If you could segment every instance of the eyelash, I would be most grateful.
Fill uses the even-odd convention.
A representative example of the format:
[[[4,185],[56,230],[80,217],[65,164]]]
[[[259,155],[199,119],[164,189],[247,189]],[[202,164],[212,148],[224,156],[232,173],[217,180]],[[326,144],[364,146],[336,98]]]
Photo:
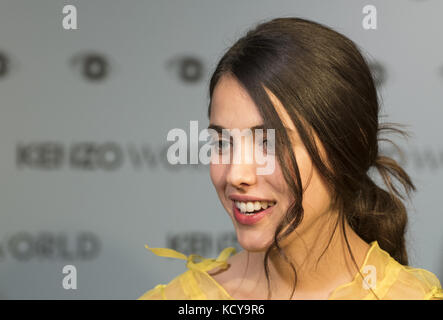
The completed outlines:
[[[217,148],[219,154],[221,154],[223,149],[222,143],[228,143],[232,148],[232,142],[225,139],[219,139],[211,142],[210,145],[215,147],[216,148]],[[263,146],[267,145],[267,139],[263,139],[263,142],[259,144],[261,145],[259,146]]]
[[[229,143],[230,146],[232,146],[232,143],[230,141],[223,139],[219,139],[211,142],[210,145],[215,147],[219,154],[222,153],[223,147],[221,144],[224,143]]]

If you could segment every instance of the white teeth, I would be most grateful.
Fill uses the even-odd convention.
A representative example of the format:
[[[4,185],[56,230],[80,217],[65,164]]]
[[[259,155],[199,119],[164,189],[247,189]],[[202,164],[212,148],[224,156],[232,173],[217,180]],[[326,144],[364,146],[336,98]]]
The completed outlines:
[[[271,201],[272,202],[264,201],[256,201],[252,202],[250,201],[246,202],[240,201],[235,201],[236,206],[242,213],[251,212],[257,211],[261,209],[265,209],[274,205],[275,205],[275,202]]]

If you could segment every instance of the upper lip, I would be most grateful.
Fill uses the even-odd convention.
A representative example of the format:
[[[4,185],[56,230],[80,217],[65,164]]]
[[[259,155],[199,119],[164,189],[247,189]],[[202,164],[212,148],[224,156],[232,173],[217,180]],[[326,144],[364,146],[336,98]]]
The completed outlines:
[[[240,195],[232,194],[234,195],[230,195],[229,198],[234,201],[251,202],[257,201],[261,201],[266,202],[264,201],[271,202],[277,202],[274,200],[266,199],[253,196],[244,195]]]

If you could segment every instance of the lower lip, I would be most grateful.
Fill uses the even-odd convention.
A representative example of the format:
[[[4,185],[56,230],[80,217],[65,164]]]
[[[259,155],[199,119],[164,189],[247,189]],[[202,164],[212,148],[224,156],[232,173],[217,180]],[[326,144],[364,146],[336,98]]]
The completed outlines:
[[[258,213],[252,215],[248,215],[241,213],[235,204],[235,202],[233,202],[233,210],[235,219],[240,223],[246,225],[252,225],[256,223],[262,219],[265,216],[270,213],[275,205],[264,210],[263,210]]]

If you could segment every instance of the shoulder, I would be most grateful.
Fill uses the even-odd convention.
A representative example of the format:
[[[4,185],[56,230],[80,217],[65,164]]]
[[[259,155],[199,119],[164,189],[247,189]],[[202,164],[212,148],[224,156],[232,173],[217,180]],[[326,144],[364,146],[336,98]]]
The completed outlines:
[[[433,273],[424,269],[416,268],[400,264],[386,251],[381,248],[376,241],[374,241],[368,254],[361,273],[365,274],[363,280],[366,284],[363,291],[358,281],[354,283],[361,289],[354,288],[356,292],[362,292],[358,295],[363,299],[403,300],[443,299],[443,291],[439,280]],[[367,266],[371,266],[369,275],[366,271]]]
[[[436,275],[429,271],[424,269],[402,265],[392,258],[392,260],[386,270],[386,278],[382,283],[382,285],[387,285],[392,284],[384,290],[385,295],[383,299],[422,300],[437,299],[443,299],[443,290],[439,280]]]
[[[136,300],[166,300],[165,294],[164,293],[164,289],[165,285],[161,284],[158,285],[153,288],[154,289],[149,290],[142,295]]]
[[[398,279],[393,287],[392,292],[394,292],[403,299],[422,299],[426,300],[431,299],[443,299],[443,290],[439,280],[436,275],[429,271],[424,269],[407,266],[402,266],[402,267],[398,275]]]
[[[187,256],[174,250],[166,248],[149,248],[147,245],[146,247],[158,256],[181,259],[186,260],[186,265],[188,270],[182,273],[166,284],[160,284],[148,291],[138,298],[140,300],[189,300],[224,299],[229,299],[230,297],[221,285],[209,275],[208,271],[213,270],[226,268],[228,258],[233,253],[235,253],[235,249],[231,247],[225,248],[216,259],[210,258],[204,258],[194,254]]]
[[[221,284],[208,273],[203,271],[187,270],[187,271],[179,275],[167,284],[159,284],[139,297],[138,300],[220,300],[231,299],[230,296]]]
[[[186,284],[187,273],[189,273],[189,270],[181,274],[176,277],[167,284],[159,284],[154,287],[146,292],[136,300],[185,300],[190,298],[186,293],[186,288],[184,291],[183,285],[188,286],[191,284]]]

